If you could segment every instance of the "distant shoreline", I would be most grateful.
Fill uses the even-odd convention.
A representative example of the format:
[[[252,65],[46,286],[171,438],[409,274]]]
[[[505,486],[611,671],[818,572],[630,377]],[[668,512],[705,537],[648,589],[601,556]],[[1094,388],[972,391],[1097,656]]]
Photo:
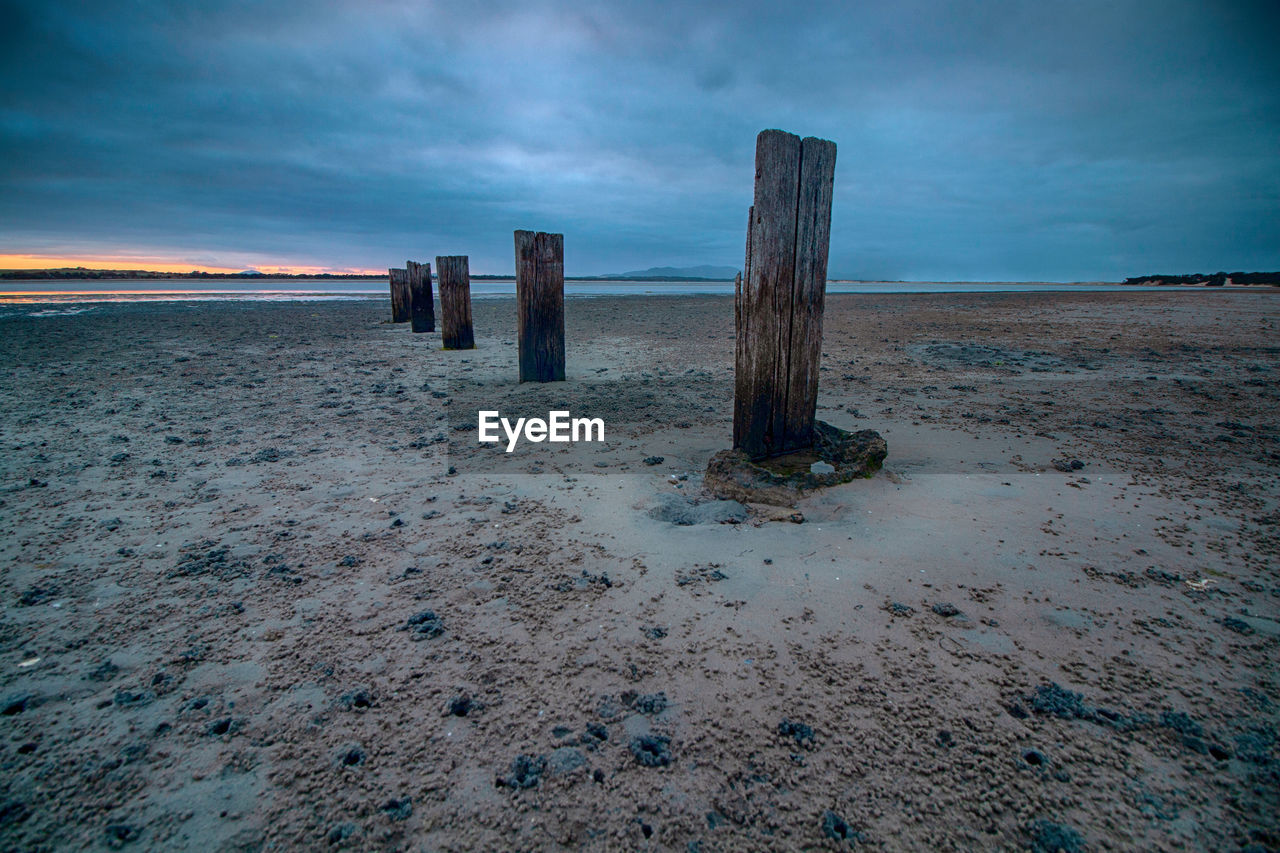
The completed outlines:
[[[168,281],[200,281],[219,280],[260,282],[328,280],[339,281],[387,281],[387,274],[264,274],[256,273],[170,273],[140,270],[76,270],[0,270],[0,281],[126,281],[145,280]],[[657,276],[596,275],[592,276],[567,276],[565,280],[580,281],[665,281],[690,282],[733,281],[733,277]],[[515,281],[514,274],[471,274],[470,279],[493,281]]]
[[[386,283],[369,281],[253,282],[138,281],[132,282],[63,280],[59,281],[0,282],[0,307],[7,318],[11,310],[29,306],[228,301],[246,303],[387,300]],[[1163,293],[1170,299],[1197,294],[1209,299],[1214,292],[1265,294],[1280,294],[1280,288],[1256,287],[1135,286],[1110,283],[930,283],[829,281],[825,292],[832,302],[847,296],[872,295],[957,295],[969,297],[997,294],[1036,293],[1085,294]],[[724,281],[638,281],[565,279],[564,299],[607,297],[635,299],[662,297],[700,297],[734,300],[735,284]],[[472,300],[515,299],[515,283],[510,280],[476,280],[472,280]]]
[[[0,270],[0,282],[118,282],[141,281],[269,283],[322,281],[385,282],[388,276],[376,274],[272,274],[250,273],[170,273],[140,270],[96,270],[75,268],[44,270]],[[866,284],[941,285],[961,287],[974,286],[1038,284],[1066,287],[1130,286],[1172,288],[1237,287],[1280,287],[1280,274],[1262,273],[1236,273],[1224,275],[1149,276],[1128,278],[1122,281],[1016,281],[865,279],[830,278],[827,283],[858,285]],[[734,278],[684,276],[590,275],[586,276],[566,276],[564,281],[596,283],[615,282],[662,283],[731,283]],[[514,281],[516,276],[508,274],[474,274],[469,277],[474,281]]]

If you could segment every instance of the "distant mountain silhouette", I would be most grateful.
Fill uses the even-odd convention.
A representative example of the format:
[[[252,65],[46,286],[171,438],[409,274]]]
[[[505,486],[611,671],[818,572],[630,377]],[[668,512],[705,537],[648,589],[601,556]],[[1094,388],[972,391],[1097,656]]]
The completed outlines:
[[[244,270],[239,273],[239,275],[246,276],[260,276],[265,274],[255,269],[250,269],[248,270]]]
[[[612,274],[600,278],[643,278],[666,279],[699,278],[718,280],[733,280],[738,272],[737,268],[726,266],[699,265],[687,267],[653,267],[640,271],[634,271]]]

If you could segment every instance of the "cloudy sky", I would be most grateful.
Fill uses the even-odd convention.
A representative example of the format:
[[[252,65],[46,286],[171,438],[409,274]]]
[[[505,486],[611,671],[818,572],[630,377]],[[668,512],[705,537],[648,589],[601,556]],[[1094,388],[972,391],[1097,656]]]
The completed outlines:
[[[473,272],[511,273],[513,228],[564,232],[568,274],[593,274],[663,265],[741,265],[756,132],[774,126],[839,144],[830,263],[833,278],[1090,280],[1144,273],[1280,268],[1280,4],[1273,2],[1124,2],[751,2],[395,2],[324,0],[169,2],[0,2],[0,266],[32,266],[45,259],[219,268],[376,269],[438,254],[470,254]]]

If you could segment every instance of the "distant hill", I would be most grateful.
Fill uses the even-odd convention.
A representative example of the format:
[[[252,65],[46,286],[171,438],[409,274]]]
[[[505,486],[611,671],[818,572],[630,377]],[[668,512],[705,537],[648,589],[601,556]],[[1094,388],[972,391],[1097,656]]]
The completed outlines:
[[[603,279],[656,279],[671,280],[694,279],[721,280],[733,280],[739,271],[736,267],[705,265],[686,267],[652,267],[645,270],[625,272],[596,277]]]

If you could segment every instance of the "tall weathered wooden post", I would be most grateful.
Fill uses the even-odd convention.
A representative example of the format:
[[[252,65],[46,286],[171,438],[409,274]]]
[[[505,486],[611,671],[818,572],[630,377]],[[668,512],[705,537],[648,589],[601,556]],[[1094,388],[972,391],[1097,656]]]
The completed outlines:
[[[409,289],[411,296],[411,316],[413,332],[430,332],[435,331],[434,307],[430,264],[423,264],[411,260],[406,262]]]
[[[519,381],[563,381],[565,377],[564,307],[563,284],[563,235],[517,230],[514,234],[517,302]]]
[[[792,506],[810,491],[873,476],[887,456],[886,442],[875,430],[849,431],[815,419],[836,147],[831,141],[800,137],[777,130],[765,130],[757,138],[754,202],[749,214],[744,272],[735,279],[735,394],[733,450],[719,450],[710,458],[703,480],[704,489],[720,498]],[[805,450],[800,460],[773,462],[771,458]],[[815,470],[814,460],[826,463],[823,470]]]
[[[736,286],[736,322],[734,446],[756,460],[813,446],[836,146],[834,142],[767,129],[758,135],[755,164],[754,203],[749,215],[745,269]]]
[[[401,323],[410,321],[410,294],[406,269],[397,269],[393,268],[389,270],[392,323]]]
[[[440,293],[442,342],[443,349],[475,349],[473,329],[469,281],[469,256],[437,256],[435,260]]]
[[[409,261],[408,276],[410,292],[411,328],[414,333],[430,332],[435,331],[433,297],[431,283],[431,264],[419,264]]]

